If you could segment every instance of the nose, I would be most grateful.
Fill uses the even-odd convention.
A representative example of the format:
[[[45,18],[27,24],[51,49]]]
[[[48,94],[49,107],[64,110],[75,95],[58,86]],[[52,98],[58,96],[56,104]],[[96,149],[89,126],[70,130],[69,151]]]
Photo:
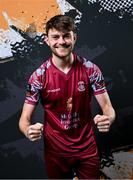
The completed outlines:
[[[58,39],[59,41],[58,40],[59,44],[64,44],[65,42],[64,38],[62,36]]]

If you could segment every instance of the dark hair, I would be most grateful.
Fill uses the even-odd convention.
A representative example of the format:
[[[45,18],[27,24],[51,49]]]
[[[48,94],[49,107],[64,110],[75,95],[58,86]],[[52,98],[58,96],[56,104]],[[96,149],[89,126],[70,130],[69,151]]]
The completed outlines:
[[[74,21],[71,17],[64,15],[57,15],[53,17],[46,23],[45,30],[46,28],[46,33],[48,36],[48,31],[51,29],[55,28],[56,30],[64,32],[68,31],[72,31],[75,32],[75,25]]]

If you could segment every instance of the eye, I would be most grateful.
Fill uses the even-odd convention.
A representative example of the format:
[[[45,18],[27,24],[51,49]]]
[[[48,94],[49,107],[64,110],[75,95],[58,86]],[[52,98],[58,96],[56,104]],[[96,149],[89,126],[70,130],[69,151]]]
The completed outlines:
[[[66,34],[65,33],[64,38],[70,38],[72,36],[70,34]]]
[[[53,39],[56,40],[60,37],[58,36],[52,36]]]

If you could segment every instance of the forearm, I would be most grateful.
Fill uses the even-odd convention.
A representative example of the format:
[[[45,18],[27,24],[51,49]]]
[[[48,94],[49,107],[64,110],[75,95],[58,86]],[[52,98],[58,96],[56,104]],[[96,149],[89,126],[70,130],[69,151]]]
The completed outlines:
[[[19,127],[21,132],[27,137],[27,133],[28,129],[32,122],[32,118],[35,108],[35,106],[28,104],[25,103],[23,107],[22,113],[19,121]]]
[[[22,133],[31,141],[35,141],[41,139],[43,130],[43,124],[38,122],[34,124],[31,125],[31,118],[27,117],[21,116],[19,123],[19,127]]]
[[[111,125],[112,123],[115,119],[115,115],[116,117],[115,112],[115,111],[113,107],[111,106],[113,105],[108,105],[104,107],[103,111],[103,115],[105,115],[109,117],[110,123]]]
[[[107,92],[104,93],[99,95],[97,95],[95,96],[100,106],[103,113],[102,115],[99,114],[94,117],[94,121],[97,126],[97,128],[98,128],[100,132],[108,132],[111,124],[112,124],[115,119],[115,113],[114,108],[113,108],[109,97]]]
[[[102,109],[103,110],[103,114],[102,115],[98,114],[94,117],[94,121],[97,126],[97,128],[98,128],[100,132],[108,132],[110,128],[111,125],[115,119],[115,112],[113,108],[114,107],[109,106],[111,107],[107,107],[107,106]]]
[[[27,137],[27,133],[28,129],[31,124],[31,120],[26,117],[22,117],[22,115],[19,121],[19,128],[22,133]]]

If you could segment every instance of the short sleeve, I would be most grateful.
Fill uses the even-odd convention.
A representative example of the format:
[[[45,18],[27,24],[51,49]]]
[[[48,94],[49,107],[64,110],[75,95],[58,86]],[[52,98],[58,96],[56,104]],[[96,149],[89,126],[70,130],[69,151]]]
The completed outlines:
[[[101,71],[98,66],[92,63],[92,67],[89,74],[90,84],[94,95],[100,94],[106,92],[105,81],[104,83],[104,78]]]
[[[27,85],[26,94],[25,103],[31,104],[33,105],[37,105],[38,101],[39,103],[40,92],[42,88],[42,76],[44,72],[41,68],[38,68],[30,77]]]

